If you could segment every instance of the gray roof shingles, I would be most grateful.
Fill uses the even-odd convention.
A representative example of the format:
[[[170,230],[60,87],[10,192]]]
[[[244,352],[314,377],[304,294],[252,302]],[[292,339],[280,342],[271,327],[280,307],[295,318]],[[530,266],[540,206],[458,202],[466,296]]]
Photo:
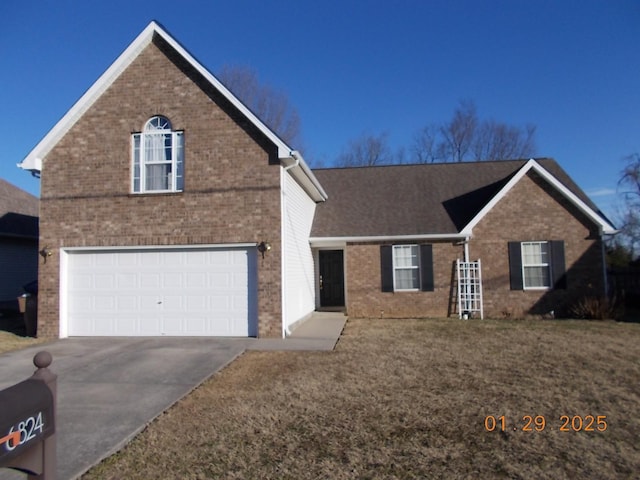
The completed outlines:
[[[39,199],[4,180],[0,178],[0,236],[4,236],[34,238],[38,239],[38,225]]]
[[[446,234],[456,234],[483,208],[518,170],[526,164],[528,160],[509,160],[503,161],[468,162],[325,169],[318,169],[313,171],[329,196],[326,202],[318,204],[311,234],[314,238]],[[600,212],[597,208],[553,159],[535,159],[542,166],[595,211]]]

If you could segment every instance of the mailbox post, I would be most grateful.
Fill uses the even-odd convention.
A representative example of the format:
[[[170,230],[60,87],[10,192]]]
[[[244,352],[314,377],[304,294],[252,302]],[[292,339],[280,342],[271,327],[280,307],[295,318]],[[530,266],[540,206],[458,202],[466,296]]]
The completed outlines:
[[[28,479],[55,480],[56,470],[56,440],[55,436],[56,384],[57,375],[53,374],[48,368],[52,361],[51,353],[42,351],[35,355],[33,361],[37,369],[31,377],[0,392],[0,403],[2,407],[0,414],[0,467],[12,468],[28,474]]]

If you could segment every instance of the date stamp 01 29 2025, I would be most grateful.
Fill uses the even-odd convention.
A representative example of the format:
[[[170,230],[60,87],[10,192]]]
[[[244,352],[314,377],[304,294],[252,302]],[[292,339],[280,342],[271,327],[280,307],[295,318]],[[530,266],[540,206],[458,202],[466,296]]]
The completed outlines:
[[[496,430],[503,432],[507,430],[530,432],[541,432],[548,428],[556,429],[562,432],[603,432],[607,430],[608,426],[605,415],[587,415],[583,416],[577,415],[560,415],[559,422],[551,427],[547,422],[545,417],[541,415],[533,416],[529,415],[525,415],[515,425],[510,423],[504,415],[499,416],[487,415],[484,420],[484,427],[486,432],[492,432]]]

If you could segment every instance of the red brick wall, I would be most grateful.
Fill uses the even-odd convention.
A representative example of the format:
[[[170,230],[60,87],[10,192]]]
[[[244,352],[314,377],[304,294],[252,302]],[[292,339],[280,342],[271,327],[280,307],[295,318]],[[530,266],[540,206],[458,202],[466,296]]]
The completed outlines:
[[[543,315],[553,310],[556,316],[565,315],[572,304],[583,295],[600,295],[604,292],[601,247],[597,227],[577,209],[535,173],[531,172],[517,183],[483,219],[474,229],[470,247],[471,260],[481,259],[485,316],[492,317],[521,317],[528,314]],[[509,279],[509,262],[507,245],[509,241],[542,241],[547,240],[564,240],[565,261],[567,272],[567,290],[511,290]]]
[[[417,317],[440,317],[447,316],[450,306],[453,267],[455,260],[463,255],[462,247],[449,242],[433,243],[433,256],[434,292],[381,292],[380,244],[368,243],[348,245],[345,252],[346,260],[347,313],[354,317],[387,317],[394,318]]]
[[[274,246],[264,260],[258,263],[259,336],[281,336],[280,257],[280,171],[274,161],[274,148],[215,91],[202,91],[207,84],[179,59],[167,57],[167,48],[157,41],[148,46],[92,106],[44,159],[41,186],[40,245],[50,247],[54,253],[39,269],[39,334],[56,338],[59,330],[59,247],[84,246],[179,245],[256,242],[267,240]],[[131,134],[142,130],[146,120],[155,115],[163,115],[172,122],[173,129],[185,131],[184,189],[183,193],[137,195],[131,194]]]
[[[535,173],[531,173],[515,185],[475,228],[469,246],[471,260],[481,259],[483,284],[484,312],[486,318],[522,317],[528,315],[543,315],[553,310],[557,316],[566,314],[571,305],[584,295],[601,295],[603,291],[601,245],[596,226],[584,215]],[[435,292],[407,292],[389,293],[381,291],[380,244],[349,244],[346,249],[347,309],[349,315],[357,317],[444,317],[457,314],[456,296],[452,290],[454,263],[464,255],[463,246],[442,242],[433,244]],[[514,291],[510,290],[508,241],[543,241],[548,240],[564,240],[568,288],[564,290],[542,290]]]

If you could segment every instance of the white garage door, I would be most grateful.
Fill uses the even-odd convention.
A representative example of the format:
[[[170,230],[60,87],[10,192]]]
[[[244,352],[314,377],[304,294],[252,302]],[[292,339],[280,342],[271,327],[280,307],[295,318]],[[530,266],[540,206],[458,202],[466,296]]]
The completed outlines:
[[[67,259],[66,311],[69,336],[256,336],[256,250],[252,248],[226,248],[178,249],[97,251],[69,251]]]

